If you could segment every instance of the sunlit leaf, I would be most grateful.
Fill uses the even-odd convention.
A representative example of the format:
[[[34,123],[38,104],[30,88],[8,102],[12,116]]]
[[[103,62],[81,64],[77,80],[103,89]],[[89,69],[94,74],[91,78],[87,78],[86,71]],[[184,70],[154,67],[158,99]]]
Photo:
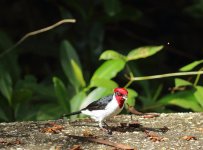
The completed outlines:
[[[55,77],[53,77],[53,81],[54,85],[55,93],[59,103],[64,110],[64,111],[69,112],[70,112],[69,103],[69,101],[67,101],[68,95],[68,93],[66,89],[64,84],[63,83],[59,78]]]
[[[93,87],[103,87],[111,89],[113,89],[119,86],[118,85],[116,82],[115,82],[111,80],[102,78],[93,78],[91,81],[90,86]]]
[[[175,78],[175,85],[176,87],[180,86],[184,86],[191,85],[193,84],[185,80],[179,78]]]
[[[202,107],[203,109],[203,87],[201,86],[196,86],[196,92],[195,90],[194,95],[197,100]]]
[[[160,51],[163,47],[164,46],[147,46],[143,47],[137,48],[129,52],[128,56],[127,54],[127,59],[128,61],[133,60],[139,59],[141,58],[145,58],[155,54]]]
[[[85,85],[83,77],[79,60],[78,55],[77,55],[75,50],[72,46],[68,41],[63,41],[61,45],[60,54],[62,67],[67,77],[73,86],[75,87],[76,91],[81,87],[83,87]]]
[[[180,67],[180,71],[190,71],[200,64],[203,63],[203,60],[198,60],[200,61],[195,61],[181,68]]]
[[[99,59],[107,60],[112,59],[120,59],[124,61],[126,61],[126,57],[123,55],[113,50],[107,50],[101,54]]]
[[[96,78],[110,79],[116,76],[118,72],[119,72],[124,68],[125,64],[125,62],[121,60],[110,60],[106,61],[97,69],[93,75],[92,79],[90,80],[98,79]]]
[[[74,60],[71,60],[71,65],[73,69],[73,73],[75,74],[76,81],[77,80],[82,87],[84,87],[86,85],[85,81],[83,77],[82,71],[78,65]]]
[[[159,104],[164,105],[174,105],[187,109],[192,109],[194,111],[203,111],[203,108],[201,108],[194,95],[194,91],[192,89],[191,91],[187,91],[179,92],[172,94],[166,96],[159,101]]]

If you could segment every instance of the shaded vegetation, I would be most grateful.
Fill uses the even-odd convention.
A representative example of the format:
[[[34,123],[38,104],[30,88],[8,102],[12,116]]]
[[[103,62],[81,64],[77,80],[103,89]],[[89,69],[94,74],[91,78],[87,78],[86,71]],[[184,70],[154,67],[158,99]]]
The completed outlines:
[[[203,13],[202,0],[194,1],[139,1],[105,0],[101,1],[97,0],[84,1],[74,0],[60,0],[6,1],[4,0],[0,2],[0,15],[1,19],[0,30],[0,52],[1,54],[27,33],[50,25],[64,18],[74,18],[78,21],[74,24],[65,24],[49,31],[32,37],[27,39],[20,45],[12,51],[0,58],[0,121],[31,120],[40,120],[57,118],[62,114],[77,110],[88,103],[112,92],[113,88],[119,86],[125,86],[129,88],[129,96],[128,103],[135,106],[141,111],[154,111],[161,112],[184,111],[203,111],[203,89],[200,75],[177,78],[173,78],[159,79],[147,81],[130,81],[134,77],[158,74],[181,71],[202,70],[202,45],[201,38],[203,30]]]

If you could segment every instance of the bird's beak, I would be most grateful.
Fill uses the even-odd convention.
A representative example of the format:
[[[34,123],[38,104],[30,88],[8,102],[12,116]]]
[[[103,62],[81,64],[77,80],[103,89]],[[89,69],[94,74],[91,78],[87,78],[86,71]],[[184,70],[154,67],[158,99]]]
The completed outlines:
[[[123,98],[125,100],[127,100],[128,96],[126,95],[124,95]]]

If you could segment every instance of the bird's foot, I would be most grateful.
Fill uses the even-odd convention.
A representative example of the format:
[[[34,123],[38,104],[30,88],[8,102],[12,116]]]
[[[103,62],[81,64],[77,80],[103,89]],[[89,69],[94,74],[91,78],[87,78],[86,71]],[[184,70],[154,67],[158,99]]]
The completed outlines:
[[[101,130],[108,133],[110,135],[112,135],[112,130],[109,128],[102,128],[104,127],[100,128],[100,130]]]

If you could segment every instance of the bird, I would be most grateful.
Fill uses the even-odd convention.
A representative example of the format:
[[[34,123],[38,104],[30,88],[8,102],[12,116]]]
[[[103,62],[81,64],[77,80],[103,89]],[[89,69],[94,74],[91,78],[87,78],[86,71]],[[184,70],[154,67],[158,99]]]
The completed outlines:
[[[103,122],[108,128],[108,126],[105,121],[107,119],[120,113],[122,110],[124,106],[124,102],[126,101],[128,96],[128,92],[127,89],[118,87],[114,89],[114,93],[105,97],[99,99],[91,103],[84,108],[78,111],[70,113],[71,114],[64,114],[63,117],[68,117],[72,115],[74,115],[81,114],[81,113],[91,117],[93,119],[99,123],[99,127],[102,128],[103,128]]]

